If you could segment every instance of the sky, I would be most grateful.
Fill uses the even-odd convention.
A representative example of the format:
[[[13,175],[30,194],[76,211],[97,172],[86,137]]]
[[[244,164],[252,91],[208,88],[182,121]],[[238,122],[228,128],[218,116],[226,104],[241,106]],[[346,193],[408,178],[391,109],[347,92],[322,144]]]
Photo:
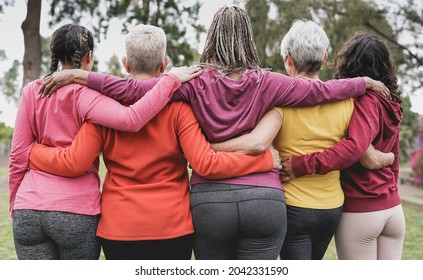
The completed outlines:
[[[3,38],[0,44],[0,50],[5,50],[8,60],[0,62],[0,73],[2,73],[10,68],[14,59],[22,60],[24,52],[23,35],[20,26],[26,15],[26,0],[15,0],[15,6],[5,8],[5,13],[0,15],[0,30],[4,31],[7,30],[7,39]],[[119,20],[115,19],[111,23],[106,40],[102,40],[100,43],[96,43],[95,55],[99,61],[99,71],[105,71],[105,62],[115,53],[120,59],[124,54],[124,34],[121,34],[121,25]],[[216,0],[210,1],[202,0],[203,4],[199,15],[201,23],[207,28],[210,24],[214,13],[222,6],[226,4],[230,5],[234,1],[222,0]],[[15,126],[14,125],[17,107],[14,103],[8,103],[0,93],[0,121],[11,127]],[[51,36],[54,30],[48,28],[48,0],[42,0],[42,12],[40,32],[42,36],[46,37]],[[412,110],[423,115],[423,93],[411,96],[412,106]],[[205,38],[205,33],[199,43],[194,44],[199,47],[200,52],[203,47]]]

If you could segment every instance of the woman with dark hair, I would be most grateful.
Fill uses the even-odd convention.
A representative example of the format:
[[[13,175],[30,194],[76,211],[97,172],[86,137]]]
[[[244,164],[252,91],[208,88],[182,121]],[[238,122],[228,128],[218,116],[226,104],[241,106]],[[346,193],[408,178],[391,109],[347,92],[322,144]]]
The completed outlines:
[[[210,27],[200,62],[208,67],[201,76],[182,87],[172,99],[189,102],[209,142],[220,142],[251,131],[263,115],[275,106],[310,106],[329,101],[337,101],[364,94],[366,87],[381,86],[370,79],[359,78],[325,82],[296,79],[261,68],[255,45],[249,15],[242,9],[235,6],[224,6],[216,12]],[[194,251],[196,259],[277,259],[286,231],[286,213],[284,191],[278,172],[274,171],[259,173],[222,180],[208,180],[193,172],[191,179],[191,203],[195,232]],[[131,104],[143,95],[158,80],[139,81],[77,70],[60,73],[46,80],[46,91],[49,92],[70,81],[82,83],[114,98]]]
[[[335,236],[336,246],[339,259],[401,259],[402,250],[405,231],[405,221],[398,190],[399,152],[399,132],[402,119],[401,99],[397,81],[395,64],[385,43],[375,36],[360,34],[352,37],[344,46],[338,54],[335,60],[335,78],[350,78],[364,75],[382,81],[390,89],[391,99],[387,100],[374,93],[367,94],[355,99],[355,109],[348,128],[348,138],[342,140],[335,146],[320,153],[316,153],[304,156],[294,156],[282,164],[290,179],[308,174],[325,174],[333,170],[341,170],[341,182],[345,197],[342,217]],[[396,156],[393,165],[374,170],[365,169],[358,161],[370,144],[380,151],[387,153],[391,152]]]
[[[75,178],[69,178],[56,176],[28,168],[29,153],[35,142],[60,147],[69,146],[85,120],[113,128],[128,131],[137,131],[156,115],[168,102],[173,91],[180,86],[181,82],[198,75],[198,69],[182,68],[167,75],[143,98],[133,105],[127,107],[110,98],[106,97],[95,91],[76,84],[69,85],[60,89],[60,93],[48,99],[36,94],[42,82],[41,78],[33,81],[24,87],[18,109],[12,143],[9,166],[10,212],[13,217],[13,230],[16,253],[19,259],[98,259],[100,250],[96,236],[96,232],[100,211],[100,197],[98,169],[98,158],[91,166],[89,171]],[[94,42],[92,34],[84,27],[72,23],[61,27],[54,32],[50,44],[52,73],[58,69],[59,61],[63,69],[77,69],[92,70]]]

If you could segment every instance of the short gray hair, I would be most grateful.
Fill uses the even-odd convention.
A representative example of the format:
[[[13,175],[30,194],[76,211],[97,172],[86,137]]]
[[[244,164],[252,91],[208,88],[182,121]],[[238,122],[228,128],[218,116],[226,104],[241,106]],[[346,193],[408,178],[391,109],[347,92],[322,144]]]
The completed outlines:
[[[166,56],[166,44],[167,42],[165,33],[163,29],[155,26],[140,24],[130,30],[126,37],[125,43],[127,59],[128,64],[134,72],[152,74],[161,66]]]
[[[324,59],[325,53],[329,45],[329,40],[324,30],[318,25],[315,22],[307,20],[295,20],[287,33],[282,40],[281,45],[281,55],[285,61],[288,52],[291,55],[296,67],[299,72],[314,73],[318,72]]]

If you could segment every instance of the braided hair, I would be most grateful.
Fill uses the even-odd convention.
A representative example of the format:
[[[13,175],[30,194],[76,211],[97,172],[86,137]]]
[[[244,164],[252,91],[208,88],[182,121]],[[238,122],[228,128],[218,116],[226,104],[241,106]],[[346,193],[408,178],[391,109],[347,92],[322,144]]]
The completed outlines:
[[[360,34],[356,34],[348,40],[336,56],[334,66],[334,78],[339,79],[363,76],[367,76],[373,79],[383,82],[390,91],[391,99],[401,104],[401,92],[397,83],[396,68],[395,63],[386,44],[375,35]]]
[[[59,61],[69,63],[76,69],[81,68],[81,60],[85,54],[94,49],[94,41],[92,33],[89,30],[82,26],[74,24],[66,24],[55,31],[52,36],[50,46],[51,63],[50,68],[51,74],[57,71]]]
[[[204,50],[199,61],[204,65],[211,65],[221,70],[224,75],[229,74],[233,72],[244,71],[249,69],[260,70],[260,63],[254,40],[251,24],[248,14],[241,8],[234,6],[230,7],[224,6],[217,11],[210,26],[205,44]]]

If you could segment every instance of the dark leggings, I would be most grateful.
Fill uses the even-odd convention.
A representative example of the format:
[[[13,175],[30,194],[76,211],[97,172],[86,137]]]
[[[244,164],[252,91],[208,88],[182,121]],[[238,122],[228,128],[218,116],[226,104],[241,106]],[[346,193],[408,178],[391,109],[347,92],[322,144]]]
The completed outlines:
[[[99,215],[91,216],[65,212],[53,211],[25,210],[15,210],[13,220],[13,229],[15,248],[19,260],[74,260],[78,259],[91,260],[98,260],[100,253],[100,247],[96,233],[99,217]]]
[[[224,259],[263,260],[274,260],[278,257],[286,231],[286,212],[284,192],[279,189],[251,186],[205,183],[194,185],[191,190],[191,203],[194,226],[195,230],[194,247],[195,258],[202,260],[207,259],[211,260]]]
[[[126,241],[117,241],[100,238],[101,243],[106,259],[111,260],[190,260],[192,255],[193,234],[171,239],[160,240]]]
[[[280,254],[280,258],[286,260],[320,260],[323,258],[329,244],[338,226],[342,213],[342,207],[331,209],[315,209],[296,207],[287,205],[287,222],[288,220],[287,232],[282,249]]]

